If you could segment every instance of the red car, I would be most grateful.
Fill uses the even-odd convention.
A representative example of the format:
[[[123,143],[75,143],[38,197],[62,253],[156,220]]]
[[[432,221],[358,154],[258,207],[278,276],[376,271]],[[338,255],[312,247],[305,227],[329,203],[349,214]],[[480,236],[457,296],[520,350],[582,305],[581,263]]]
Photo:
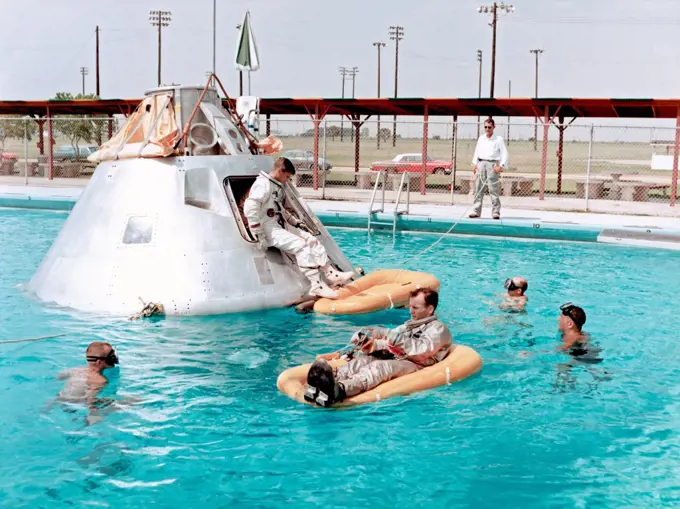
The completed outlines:
[[[371,170],[378,171],[385,170],[389,172],[399,173],[404,172],[422,173],[423,168],[422,161],[422,154],[400,154],[390,161],[379,161],[372,163]],[[452,162],[443,160],[435,160],[427,155],[426,166],[426,172],[429,174],[451,174]]]

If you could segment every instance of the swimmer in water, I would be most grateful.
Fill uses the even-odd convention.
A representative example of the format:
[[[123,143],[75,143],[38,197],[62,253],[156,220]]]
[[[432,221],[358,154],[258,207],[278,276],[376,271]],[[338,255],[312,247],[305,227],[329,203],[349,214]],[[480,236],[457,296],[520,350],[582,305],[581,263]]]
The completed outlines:
[[[87,403],[91,405],[96,405],[96,397],[109,380],[103,375],[104,371],[115,367],[119,362],[115,351],[109,343],[103,342],[92,342],[86,349],[87,366],[75,368],[57,374],[57,380],[67,380],[58,396],[57,401],[71,403]]]
[[[501,310],[518,312],[523,311],[528,300],[526,293],[528,287],[528,283],[526,279],[522,277],[516,276],[506,280],[504,286],[507,291],[507,293],[503,295],[503,301],[499,307]]]
[[[586,321],[586,313],[582,308],[571,303],[564,303],[560,308],[561,313],[558,319],[558,329],[561,334],[562,344],[559,349],[572,357],[577,361],[589,364],[596,364],[602,362],[598,355],[601,351],[601,349],[591,344],[591,339],[588,333],[583,332],[582,328]]]

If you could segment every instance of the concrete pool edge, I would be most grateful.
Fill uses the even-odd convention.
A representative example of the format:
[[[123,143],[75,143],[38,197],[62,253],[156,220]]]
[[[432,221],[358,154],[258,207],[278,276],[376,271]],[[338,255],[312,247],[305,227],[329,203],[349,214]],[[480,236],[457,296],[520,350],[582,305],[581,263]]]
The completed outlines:
[[[636,225],[621,225],[602,220],[602,224],[590,224],[586,222],[564,221],[555,218],[548,220],[538,217],[523,218],[503,217],[500,221],[489,219],[470,219],[464,214],[456,216],[457,211],[448,215],[440,214],[414,213],[398,217],[397,231],[440,233],[445,233],[455,224],[451,234],[503,237],[515,237],[540,240],[554,240],[607,243],[641,247],[680,250],[680,220],[677,228],[672,228],[646,224]],[[83,189],[65,188],[26,187],[19,192],[0,191],[0,207],[13,208],[70,211],[75,205]],[[368,213],[355,210],[330,210],[326,204],[310,201],[310,206],[325,226],[367,229]],[[374,229],[392,232],[393,213],[373,213],[372,220]]]

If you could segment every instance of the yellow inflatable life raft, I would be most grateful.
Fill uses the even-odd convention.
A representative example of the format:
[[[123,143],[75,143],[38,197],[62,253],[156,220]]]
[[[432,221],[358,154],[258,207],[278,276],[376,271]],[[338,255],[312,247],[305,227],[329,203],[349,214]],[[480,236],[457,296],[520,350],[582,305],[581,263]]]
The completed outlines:
[[[422,369],[416,372],[390,380],[370,390],[345,400],[333,407],[352,406],[375,402],[391,397],[409,394],[462,380],[478,372],[482,366],[482,360],[479,354],[472,348],[461,345],[453,345],[447,357],[439,363]],[[311,363],[287,369],[277,378],[277,387],[282,393],[299,402],[309,404],[304,398],[307,376]],[[330,361],[331,366],[336,367],[347,362],[339,359]]]
[[[357,280],[338,289],[338,298],[334,299],[322,298],[315,302],[313,311],[326,314],[360,314],[398,307],[402,307],[408,304],[410,293],[419,288],[428,288],[439,292],[440,282],[436,277],[428,273],[396,269],[389,270],[377,270]]]

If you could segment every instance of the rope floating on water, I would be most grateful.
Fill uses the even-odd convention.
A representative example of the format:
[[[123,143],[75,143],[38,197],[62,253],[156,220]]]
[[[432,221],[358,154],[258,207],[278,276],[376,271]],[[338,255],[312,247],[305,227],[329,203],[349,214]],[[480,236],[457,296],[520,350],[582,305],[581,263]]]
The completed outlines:
[[[62,333],[60,334],[52,335],[33,338],[15,339],[7,340],[0,340],[0,344],[4,344],[17,343],[37,341],[55,338],[66,336],[69,333]]]
[[[163,304],[149,303],[147,304],[142,301],[145,305],[141,312],[128,318],[130,320],[149,317],[160,314],[164,314],[164,308]],[[67,335],[70,333],[61,333],[59,334],[31,338],[0,340],[0,344],[6,344],[30,342],[62,337]]]

